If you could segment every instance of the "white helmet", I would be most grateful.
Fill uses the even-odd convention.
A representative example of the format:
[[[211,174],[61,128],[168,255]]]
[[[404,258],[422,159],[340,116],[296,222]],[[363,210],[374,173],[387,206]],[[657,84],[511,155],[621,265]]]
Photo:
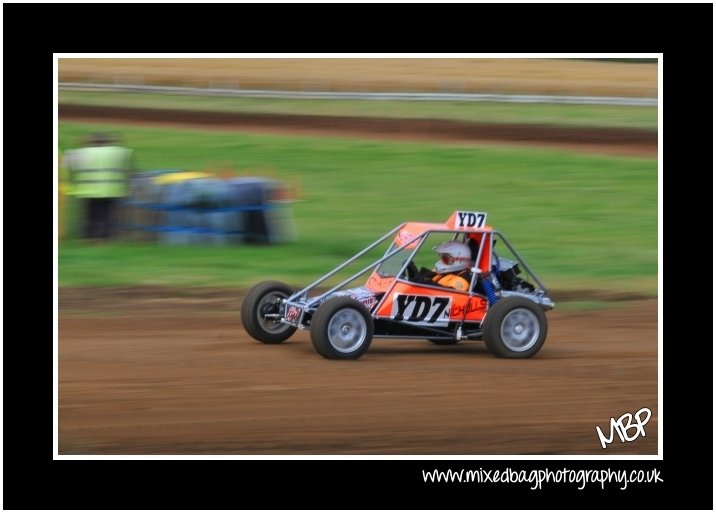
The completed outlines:
[[[466,244],[456,241],[449,241],[432,248],[439,254],[440,258],[435,265],[435,270],[439,273],[461,271],[469,268],[471,260],[471,252],[469,248]]]

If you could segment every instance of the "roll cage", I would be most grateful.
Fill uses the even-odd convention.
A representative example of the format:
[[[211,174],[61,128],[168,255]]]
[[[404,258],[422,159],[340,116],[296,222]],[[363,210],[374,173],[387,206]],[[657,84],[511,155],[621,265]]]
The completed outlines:
[[[473,297],[480,296],[491,305],[501,297],[512,296],[522,296],[538,304],[545,310],[553,308],[555,303],[547,296],[547,290],[526,262],[502,233],[485,224],[486,217],[484,213],[455,211],[445,224],[410,222],[402,223],[330,271],[286,299],[284,313],[280,320],[303,329],[320,304],[332,295],[344,290],[361,276],[372,273],[363,287],[375,293],[377,300],[368,310],[377,322],[398,323],[413,326],[393,319],[377,318],[376,315],[399,283],[410,283],[406,276],[410,265],[431,234],[449,234],[456,240],[470,243],[473,254],[470,286],[467,291],[450,290],[450,294],[465,294],[469,305]],[[482,294],[475,291],[476,282],[482,277],[498,274],[502,258],[496,258],[493,248],[498,241],[502,242],[511,255],[529,277],[534,286],[528,291],[522,290],[518,291],[500,288],[499,295]],[[393,237],[393,241],[381,258],[373,260],[358,271],[322,292],[316,290],[331,278]],[[452,331],[423,326],[418,327],[441,337],[455,336]],[[401,252],[408,256],[398,260],[398,264],[389,266],[398,271],[392,272],[383,266]],[[439,286],[422,284],[421,288],[435,290],[437,294],[445,289]],[[297,317],[289,319],[287,313],[292,307],[298,311]],[[461,333],[465,319],[464,315],[461,323],[450,328]],[[319,292],[311,297],[313,291]]]

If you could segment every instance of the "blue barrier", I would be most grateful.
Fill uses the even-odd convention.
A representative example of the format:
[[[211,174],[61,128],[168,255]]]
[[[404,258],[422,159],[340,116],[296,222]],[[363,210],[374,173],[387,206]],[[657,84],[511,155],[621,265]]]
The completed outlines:
[[[271,204],[242,207],[219,207],[215,208],[197,207],[172,206],[159,203],[155,203],[136,201],[126,201],[125,205],[151,210],[164,211],[190,211],[198,213],[240,212],[257,211],[269,210],[272,209],[279,207]]]
[[[123,225],[123,229],[136,230],[142,230],[154,232],[186,232],[195,233],[212,234],[235,235],[239,235],[243,233],[239,231],[217,230],[209,228],[203,228],[199,227],[195,228],[189,227],[159,225],[155,226],[149,225]]]
[[[282,242],[292,238],[292,217],[287,214],[288,204],[284,202],[278,203],[273,201],[280,184],[272,180],[261,178],[235,178],[227,179],[209,178],[171,179],[164,183],[156,179],[162,174],[179,172],[175,170],[163,170],[135,174],[130,185],[131,194],[124,203],[128,214],[123,224],[125,229],[138,236],[166,244],[204,244],[219,245],[249,242]]]

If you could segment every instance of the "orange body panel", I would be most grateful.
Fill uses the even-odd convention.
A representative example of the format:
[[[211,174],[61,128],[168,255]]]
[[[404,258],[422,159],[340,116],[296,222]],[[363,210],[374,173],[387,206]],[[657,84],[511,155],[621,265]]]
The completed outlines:
[[[374,271],[364,286],[375,293],[387,293],[375,314],[376,318],[387,319],[427,326],[443,326],[456,321],[481,322],[486,314],[488,302],[486,297],[479,295],[469,296],[467,292],[462,292],[451,288],[418,284],[393,277],[382,277]],[[463,233],[474,242],[473,249],[479,257],[476,266],[486,272],[491,266],[493,238],[492,227],[484,225],[485,213],[456,211],[443,223],[408,222],[403,225],[393,241],[396,246],[409,250],[415,247],[422,236],[431,232],[442,232]]]
[[[492,233],[480,233],[468,235],[468,238],[474,240],[478,248],[482,242],[483,238],[485,239],[482,255],[480,255],[480,261],[476,262],[476,266],[485,272],[491,268],[491,257],[492,253],[491,249],[493,244],[493,238]]]
[[[441,326],[449,322],[465,320],[469,322],[481,322],[485,315],[488,303],[484,296],[475,295],[471,299],[467,294],[450,289],[439,287],[425,286],[396,279],[395,287],[388,291],[388,295],[374,317],[409,322],[419,324]]]
[[[382,277],[374,271],[364,286],[374,292],[379,293],[384,292],[388,289],[395,279],[395,277]]]

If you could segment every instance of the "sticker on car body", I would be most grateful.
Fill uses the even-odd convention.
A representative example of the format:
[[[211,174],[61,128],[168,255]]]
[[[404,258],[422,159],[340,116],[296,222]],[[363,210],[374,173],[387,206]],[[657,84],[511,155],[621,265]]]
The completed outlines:
[[[359,287],[357,288],[336,292],[333,296],[340,296],[349,297],[361,303],[369,310],[371,310],[378,300],[375,292],[365,287]]]
[[[450,319],[450,314],[452,298],[448,296],[428,296],[400,294],[394,293],[391,314],[391,318],[396,321],[408,322],[416,325],[439,326],[443,326],[447,325]]]
[[[302,312],[301,308],[294,306],[289,306],[286,311],[285,320],[289,322],[298,322]]]

